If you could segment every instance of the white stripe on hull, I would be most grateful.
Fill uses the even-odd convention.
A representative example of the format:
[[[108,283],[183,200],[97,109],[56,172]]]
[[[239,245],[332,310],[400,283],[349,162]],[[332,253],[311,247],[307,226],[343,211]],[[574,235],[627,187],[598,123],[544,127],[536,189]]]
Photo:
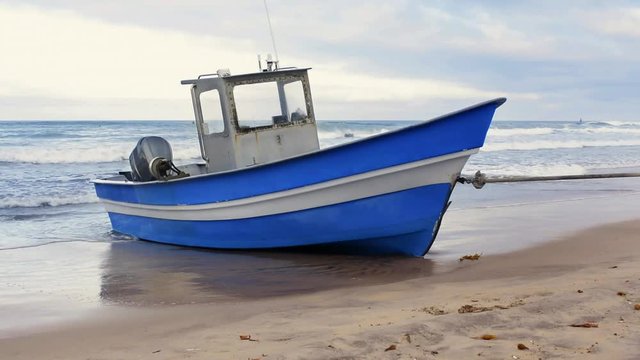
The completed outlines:
[[[101,199],[108,212],[171,220],[192,220],[197,221],[242,219],[297,211],[336,204],[428,185],[446,183],[453,184],[470,155],[476,153],[478,148],[460,152],[400,165],[293,189],[241,199],[221,202],[193,205],[148,205],[114,201]]]

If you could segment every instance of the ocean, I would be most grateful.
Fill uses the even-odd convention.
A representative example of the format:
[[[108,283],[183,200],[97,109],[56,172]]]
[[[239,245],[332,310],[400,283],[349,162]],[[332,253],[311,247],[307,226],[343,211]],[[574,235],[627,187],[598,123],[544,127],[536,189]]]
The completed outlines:
[[[151,135],[163,136],[171,143],[177,164],[199,161],[199,152],[194,123],[190,121],[2,121],[0,125],[0,316],[0,336],[17,333],[34,325],[52,324],[104,305],[164,305],[277,295],[341,286],[395,281],[430,274],[440,264],[467,253],[495,253],[517,250],[565,233],[593,225],[636,218],[640,207],[640,179],[587,180],[520,184],[490,184],[480,191],[464,184],[457,187],[437,240],[426,259],[402,259],[264,252],[221,252],[180,248],[138,241],[111,231],[108,218],[95,195],[91,180],[128,169],[128,155],[140,137]],[[491,176],[582,174],[638,170],[640,166],[640,122],[495,121],[490,129],[485,147],[469,161],[463,173],[470,175],[479,169]],[[412,121],[318,121],[321,147],[326,147],[375,135],[416,123]]]

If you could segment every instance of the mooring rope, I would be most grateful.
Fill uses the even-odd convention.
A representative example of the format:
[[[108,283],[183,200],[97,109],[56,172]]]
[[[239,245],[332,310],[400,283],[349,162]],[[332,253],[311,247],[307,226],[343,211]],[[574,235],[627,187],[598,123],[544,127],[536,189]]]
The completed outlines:
[[[458,177],[457,182],[465,184],[472,184],[477,189],[481,189],[485,184],[490,183],[526,182],[537,181],[571,180],[593,179],[614,178],[640,177],[640,173],[617,173],[595,174],[571,175],[547,176],[517,176],[495,177],[488,177],[480,171],[477,171],[473,177],[467,176],[462,176]]]

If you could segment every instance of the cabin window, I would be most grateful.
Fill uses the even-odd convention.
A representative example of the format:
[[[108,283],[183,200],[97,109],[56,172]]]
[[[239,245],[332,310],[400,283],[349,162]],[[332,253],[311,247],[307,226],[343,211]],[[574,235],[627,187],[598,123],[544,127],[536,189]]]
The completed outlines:
[[[238,125],[241,129],[247,129],[263,127],[270,127],[274,125],[284,125],[294,122],[304,120],[308,117],[303,84],[300,80],[291,81],[281,80],[268,82],[244,84],[236,85],[233,90],[233,96],[237,115]]]
[[[294,81],[284,85],[284,91],[286,98],[287,108],[287,112],[289,116],[289,121],[299,121],[304,119],[308,117],[302,81]]]
[[[219,93],[216,89],[200,93],[200,99],[203,121],[204,133],[209,134],[222,133],[224,130],[223,114],[220,99]]]
[[[246,84],[235,86],[233,92],[236,110],[238,118],[238,126],[241,128],[251,128],[269,126],[278,121],[278,117],[282,115],[278,93],[277,83],[273,82]]]

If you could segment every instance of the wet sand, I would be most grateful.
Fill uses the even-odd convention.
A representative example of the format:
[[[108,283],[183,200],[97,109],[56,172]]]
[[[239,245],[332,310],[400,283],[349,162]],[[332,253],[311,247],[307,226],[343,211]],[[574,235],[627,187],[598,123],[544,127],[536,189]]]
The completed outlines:
[[[89,315],[122,306],[140,308],[170,307],[178,305],[234,302],[304,294],[343,288],[390,284],[418,278],[430,284],[432,275],[450,271],[459,256],[477,252],[486,255],[494,255],[531,247],[585,227],[635,219],[640,209],[640,197],[636,179],[620,179],[611,181],[557,182],[550,184],[506,184],[487,187],[481,191],[468,187],[457,187],[437,240],[425,259],[355,256],[332,254],[273,251],[211,251],[178,247],[138,241],[111,233],[105,212],[98,203],[66,208],[21,210],[20,218],[42,217],[41,210],[53,217],[44,223],[19,220],[0,223],[0,229],[6,232],[0,254],[0,339],[26,335],[84,319]]]
[[[107,306],[73,324],[55,328],[41,329],[39,333],[0,340],[0,358],[15,359],[176,359],[324,359],[329,358],[450,359],[473,358],[501,359],[596,358],[635,359],[640,353],[640,310],[635,310],[633,305],[640,303],[640,221],[627,221],[584,230],[558,240],[508,254],[481,256],[479,260],[458,262],[446,271],[396,282],[332,288],[317,292],[226,302],[141,307]],[[589,323],[592,327],[570,327]],[[178,291],[169,288],[156,291]],[[519,351],[518,344],[528,348]]]

